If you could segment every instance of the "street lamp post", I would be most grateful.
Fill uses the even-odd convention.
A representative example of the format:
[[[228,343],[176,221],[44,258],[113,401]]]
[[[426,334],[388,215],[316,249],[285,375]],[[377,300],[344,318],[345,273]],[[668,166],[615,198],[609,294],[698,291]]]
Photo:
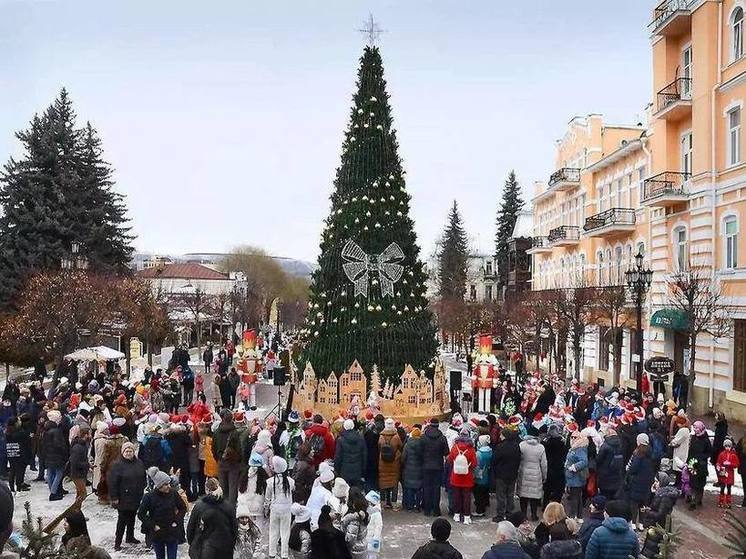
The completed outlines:
[[[636,353],[638,358],[636,365],[636,386],[638,394],[642,396],[643,354],[642,313],[642,306],[645,296],[651,285],[653,272],[648,268],[644,267],[644,257],[640,251],[635,257],[635,265],[625,272],[626,281],[628,288],[634,293],[637,317]]]

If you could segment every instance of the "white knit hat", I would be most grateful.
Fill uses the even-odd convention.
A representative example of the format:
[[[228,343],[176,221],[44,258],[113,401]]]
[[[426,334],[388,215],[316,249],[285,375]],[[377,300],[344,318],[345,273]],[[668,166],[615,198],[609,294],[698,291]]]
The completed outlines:
[[[336,477],[334,485],[332,491],[333,495],[338,499],[347,498],[348,493],[350,488],[346,481],[340,477]]]
[[[321,483],[327,483],[331,482],[335,478],[333,470],[329,469],[328,469],[321,471],[319,475],[319,479]]]
[[[354,421],[351,419],[346,419],[343,424],[344,429],[348,431],[353,430],[355,425],[354,426]]]
[[[273,456],[271,461],[272,471],[277,474],[281,474],[287,471],[288,465],[285,459],[279,456]]]

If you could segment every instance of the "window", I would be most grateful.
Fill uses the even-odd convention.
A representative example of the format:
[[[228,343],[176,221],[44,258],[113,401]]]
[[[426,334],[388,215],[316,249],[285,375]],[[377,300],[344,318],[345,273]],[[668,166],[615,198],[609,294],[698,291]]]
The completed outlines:
[[[734,10],[732,17],[732,60],[735,61],[742,57],[743,53],[743,25],[744,13],[742,8],[739,7]]]
[[[487,260],[486,263],[486,275],[491,276],[492,274],[492,272],[493,264],[491,260]]]
[[[741,156],[740,139],[741,117],[741,111],[740,107],[737,107],[727,112],[728,126],[728,165],[735,165],[740,163]]]
[[[622,247],[616,247],[615,252],[616,263],[616,267],[615,284],[620,286],[623,282],[623,268],[622,264],[623,260],[623,252]]]
[[[644,258],[645,254],[645,246],[644,242],[638,242],[637,245],[637,250],[636,254],[641,254]]]
[[[605,255],[607,266],[607,284],[610,285],[614,283],[613,274],[613,268],[612,253],[610,248],[606,250],[606,255]]]
[[[724,227],[725,239],[725,269],[735,269],[737,266],[737,244],[738,226],[736,216],[730,216],[725,219]]]
[[[646,178],[646,167],[644,166],[638,170],[638,196],[637,203],[640,203],[642,199],[644,188],[643,190],[644,182]]]
[[[597,255],[598,275],[598,281],[599,285],[604,285],[604,260],[603,253],[600,251]]]
[[[610,339],[609,328],[600,325],[599,330],[599,344],[598,367],[599,370],[608,371],[609,367]]]
[[[416,395],[409,395],[408,398],[408,404],[412,405],[416,404]]]
[[[617,182],[617,188],[616,201],[614,206],[612,207],[623,207],[622,197],[623,185],[623,181],[624,180],[620,179]]]
[[[471,286],[470,284],[470,298],[472,301],[476,300],[477,295],[476,286],[472,284]]]
[[[676,258],[675,262],[678,270],[684,270],[687,268],[688,260],[688,252],[687,233],[685,227],[679,227],[674,232],[674,242],[676,253]]]
[[[681,136],[681,173],[692,174],[693,141],[693,137],[691,131]]]
[[[493,286],[489,285],[485,287],[485,297],[486,301],[491,302],[493,299]]]
[[[685,79],[682,81],[680,94],[682,99],[691,99],[692,58],[692,49],[690,45],[682,51],[681,77]]]

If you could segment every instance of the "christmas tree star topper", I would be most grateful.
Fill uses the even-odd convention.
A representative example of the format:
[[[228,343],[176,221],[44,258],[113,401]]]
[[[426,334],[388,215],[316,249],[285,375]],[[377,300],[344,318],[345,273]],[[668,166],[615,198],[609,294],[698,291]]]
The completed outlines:
[[[368,19],[363,23],[363,28],[358,30],[361,33],[365,36],[367,35],[367,41],[370,46],[375,46],[380,38],[380,35],[386,31],[382,29],[374,19],[371,13]]]

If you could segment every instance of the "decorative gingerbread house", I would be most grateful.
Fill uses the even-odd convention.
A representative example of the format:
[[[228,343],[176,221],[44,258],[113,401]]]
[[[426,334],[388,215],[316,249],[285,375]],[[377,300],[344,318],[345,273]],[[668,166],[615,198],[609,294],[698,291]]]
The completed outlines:
[[[359,362],[355,360],[350,367],[339,376],[332,372],[325,378],[318,379],[311,364],[307,363],[302,375],[298,375],[297,369],[292,371],[293,381],[296,385],[296,392],[293,403],[293,407],[304,410],[309,409],[328,418],[335,418],[341,409],[347,410],[350,415],[365,414],[369,411],[397,418],[406,422],[421,422],[433,417],[443,417],[451,410],[446,388],[445,373],[441,362],[437,361],[433,379],[428,378],[423,370],[419,374],[408,364],[396,386],[389,381],[381,388],[380,374],[375,364],[371,372],[370,391],[368,393],[368,380]]]

